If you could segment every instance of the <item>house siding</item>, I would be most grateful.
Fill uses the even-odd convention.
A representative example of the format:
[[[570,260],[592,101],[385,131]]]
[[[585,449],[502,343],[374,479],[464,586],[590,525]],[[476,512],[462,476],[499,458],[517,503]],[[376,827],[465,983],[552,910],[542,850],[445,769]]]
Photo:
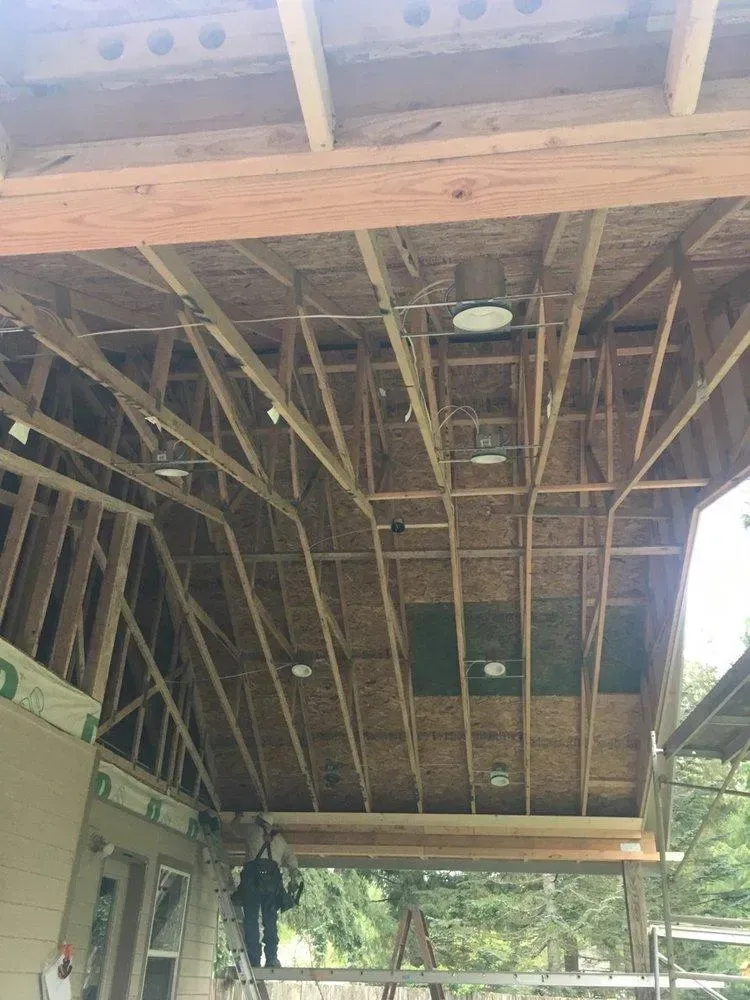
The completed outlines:
[[[133,814],[112,803],[93,799],[89,815],[88,835],[98,834],[116,846],[116,856],[144,867],[144,886],[135,938],[135,952],[126,995],[128,1000],[140,1000],[150,923],[159,864],[164,863],[190,873],[190,884],[175,998],[179,1000],[208,999],[210,992],[217,928],[217,903],[213,885],[204,865],[199,846],[188,838]],[[65,928],[66,939],[74,945],[78,959],[72,982],[73,1000],[80,1000],[93,912],[104,861],[102,855],[86,851],[82,853],[69,904]]]
[[[62,732],[17,705],[0,698],[0,761],[2,768],[2,807],[0,811],[0,978],[0,997],[16,1000],[39,1000],[41,968],[56,954],[81,831],[84,822],[96,749]]]

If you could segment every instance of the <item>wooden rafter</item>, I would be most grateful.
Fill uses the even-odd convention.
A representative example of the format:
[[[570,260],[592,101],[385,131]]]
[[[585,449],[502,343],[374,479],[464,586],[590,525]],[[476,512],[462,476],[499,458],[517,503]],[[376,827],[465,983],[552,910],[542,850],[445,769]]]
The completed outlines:
[[[191,636],[205,670],[211,682],[253,784],[264,806],[266,805],[265,791],[251,754],[248,749],[243,735],[236,722],[232,707],[210,653],[197,618],[190,603],[178,570],[173,560],[166,542],[160,531],[152,527],[151,536],[168,583],[182,611]]]
[[[639,458],[643,447],[653,406],[657,386],[681,292],[681,282],[678,276],[674,276],[671,280],[666,304],[657,329],[653,353],[650,358],[645,383],[643,400],[637,423],[633,455],[634,463]]]
[[[250,379],[273,403],[294,432],[352,498],[368,521],[374,548],[394,665],[398,663],[398,643],[397,628],[387,583],[382,547],[373,510],[366,496],[354,485],[353,476],[322,440],[310,421],[291,400],[289,395],[248,346],[239,332],[192,273],[177,252],[171,248],[142,247],[141,251],[182,299],[191,315],[197,318],[231,356],[237,359]],[[408,710],[399,666],[395,671],[408,750],[419,803],[421,804],[421,782],[418,773]],[[242,483],[267,500],[271,496],[276,498],[275,506],[295,523],[303,553],[309,547],[301,520],[292,506],[267,486],[262,492],[246,482]],[[326,604],[318,588],[312,554],[305,560],[312,589],[320,615],[325,639],[328,646],[330,618],[324,615]],[[344,720],[353,754],[356,745],[349,715]],[[356,770],[363,784],[364,777],[360,761]]]
[[[319,613],[321,628],[338,697],[343,721],[355,768],[359,778],[366,810],[370,808],[369,792],[366,786],[359,752],[347,704],[331,628],[331,614],[321,590],[304,525],[296,513],[290,517],[295,526],[308,573],[311,590]],[[207,377],[231,425],[244,452],[255,465],[256,476],[267,482],[268,477],[260,465],[260,459],[250,436],[250,418],[237,409],[231,386],[212,357],[199,332],[190,325],[186,316],[181,315],[181,320],[204,368]],[[230,550],[262,647],[266,648],[265,628],[260,616],[256,597],[245,590],[244,582],[246,575],[241,559],[235,556],[240,552],[233,532],[225,529]],[[286,697],[279,682],[276,689],[295,750],[300,743],[291,715],[285,707]],[[338,418],[323,370],[321,388],[328,403],[329,417],[338,424]],[[352,479],[353,474],[343,435],[341,441],[341,460],[348,462]],[[305,335],[311,355],[315,356],[316,344],[309,328]],[[277,670],[268,648],[268,668],[272,678],[277,678]],[[305,768],[305,777],[311,777]]]
[[[672,31],[667,61],[665,81],[665,94],[670,113],[675,116],[693,115],[697,107],[705,67],[715,22],[718,0],[677,0],[674,25]]]
[[[624,481],[611,500],[605,532],[605,540],[596,625],[596,637],[582,794],[582,812],[586,813],[595,717],[597,690],[605,623],[614,519],[614,514],[636,484],[664,452],[681,431],[708,400],[737,360],[750,345],[750,306],[747,306],[724,339],[707,361],[701,372],[696,373],[695,380],[672,409],[671,413],[653,436],[639,457],[633,464]],[[691,548],[697,521],[694,514],[685,546],[686,560]],[[674,617],[668,647],[672,648],[676,640],[677,616]],[[662,687],[668,672],[667,668],[662,678]],[[679,590],[676,607],[681,605]]]
[[[749,201],[747,197],[721,198],[714,201],[687,227],[679,237],[668,246],[620,292],[606,302],[584,326],[584,333],[595,333],[607,323],[613,321],[645,294],[674,267],[675,249],[687,256],[715,234],[729,218],[743,209]]]
[[[87,692],[97,701],[102,702],[105,694],[115,640],[118,627],[131,552],[138,520],[131,514],[119,514],[115,520],[107,558],[107,564],[100,589],[95,618],[93,623],[87,661],[85,682]]]
[[[331,94],[321,36],[315,8],[314,0],[278,0],[277,7],[286,46],[290,61],[310,147],[313,152],[331,150],[334,144],[334,121]]]
[[[552,341],[547,345],[554,358],[551,368],[552,384],[544,429],[540,436],[544,354],[544,342],[537,341],[537,355],[533,394],[534,404],[532,427],[532,440],[535,446],[532,480],[528,488],[525,528],[522,616],[523,681],[522,686],[522,700],[525,806],[527,814],[531,814],[531,713],[533,656],[532,631],[533,518],[565,389],[606,218],[606,211],[596,211],[586,217],[576,262],[573,290],[560,340],[552,350]],[[542,256],[548,267],[553,263],[566,219],[558,217],[545,243]],[[545,318],[544,298],[539,298],[540,330]],[[534,287],[541,290],[544,286],[542,274]]]
[[[400,369],[410,402],[436,482],[440,488],[447,519],[451,560],[451,576],[458,655],[458,664],[467,770],[472,812],[476,812],[476,800],[470,705],[466,667],[466,647],[462,582],[455,509],[450,494],[450,486],[441,463],[436,436],[422,392],[420,374],[405,342],[394,309],[393,295],[387,270],[377,238],[373,233],[361,231],[356,234],[367,272],[374,290],[389,340]]]

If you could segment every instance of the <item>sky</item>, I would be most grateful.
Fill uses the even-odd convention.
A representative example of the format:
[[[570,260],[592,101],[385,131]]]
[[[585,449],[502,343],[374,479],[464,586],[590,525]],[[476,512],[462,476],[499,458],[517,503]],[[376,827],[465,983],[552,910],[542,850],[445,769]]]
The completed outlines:
[[[701,516],[688,579],[684,656],[687,661],[697,661],[715,666],[720,675],[734,663],[744,648],[742,640],[746,622],[750,617],[750,529],[743,526],[742,514],[750,515],[750,481],[746,481],[704,511]]]

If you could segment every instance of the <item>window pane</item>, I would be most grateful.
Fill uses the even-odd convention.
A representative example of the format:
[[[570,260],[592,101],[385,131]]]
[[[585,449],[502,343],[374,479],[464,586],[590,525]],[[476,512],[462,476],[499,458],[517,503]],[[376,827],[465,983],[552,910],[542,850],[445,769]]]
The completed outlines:
[[[142,996],[142,1000],[171,1000],[174,971],[177,959],[150,956],[147,960],[146,971]]]
[[[100,882],[98,895],[92,925],[81,1000],[98,1000],[107,954],[117,886],[116,880],[104,875]]]
[[[189,879],[187,875],[162,867],[159,874],[149,950],[154,951],[179,953],[184,914],[187,898]]]

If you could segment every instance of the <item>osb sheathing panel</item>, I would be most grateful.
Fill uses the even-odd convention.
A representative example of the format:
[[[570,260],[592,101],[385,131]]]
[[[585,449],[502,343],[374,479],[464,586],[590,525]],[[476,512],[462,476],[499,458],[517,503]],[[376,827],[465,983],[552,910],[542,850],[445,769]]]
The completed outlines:
[[[422,769],[425,797],[425,806],[428,810],[465,812],[469,796],[469,787],[461,706],[458,698],[418,697],[415,701],[416,720],[420,763]]]
[[[647,736],[644,724],[641,699],[639,695],[600,695],[597,700],[592,759],[592,778],[604,778],[615,781],[634,781],[639,778],[646,748],[645,743]],[[614,815],[632,813],[636,806],[636,786],[631,795],[619,793],[610,795],[602,793],[591,795],[588,812],[592,815]]]
[[[360,662],[356,666],[357,688],[361,709],[369,774],[374,808],[392,811],[413,811],[416,806],[416,797],[410,769],[393,665],[388,660],[369,660]]]

